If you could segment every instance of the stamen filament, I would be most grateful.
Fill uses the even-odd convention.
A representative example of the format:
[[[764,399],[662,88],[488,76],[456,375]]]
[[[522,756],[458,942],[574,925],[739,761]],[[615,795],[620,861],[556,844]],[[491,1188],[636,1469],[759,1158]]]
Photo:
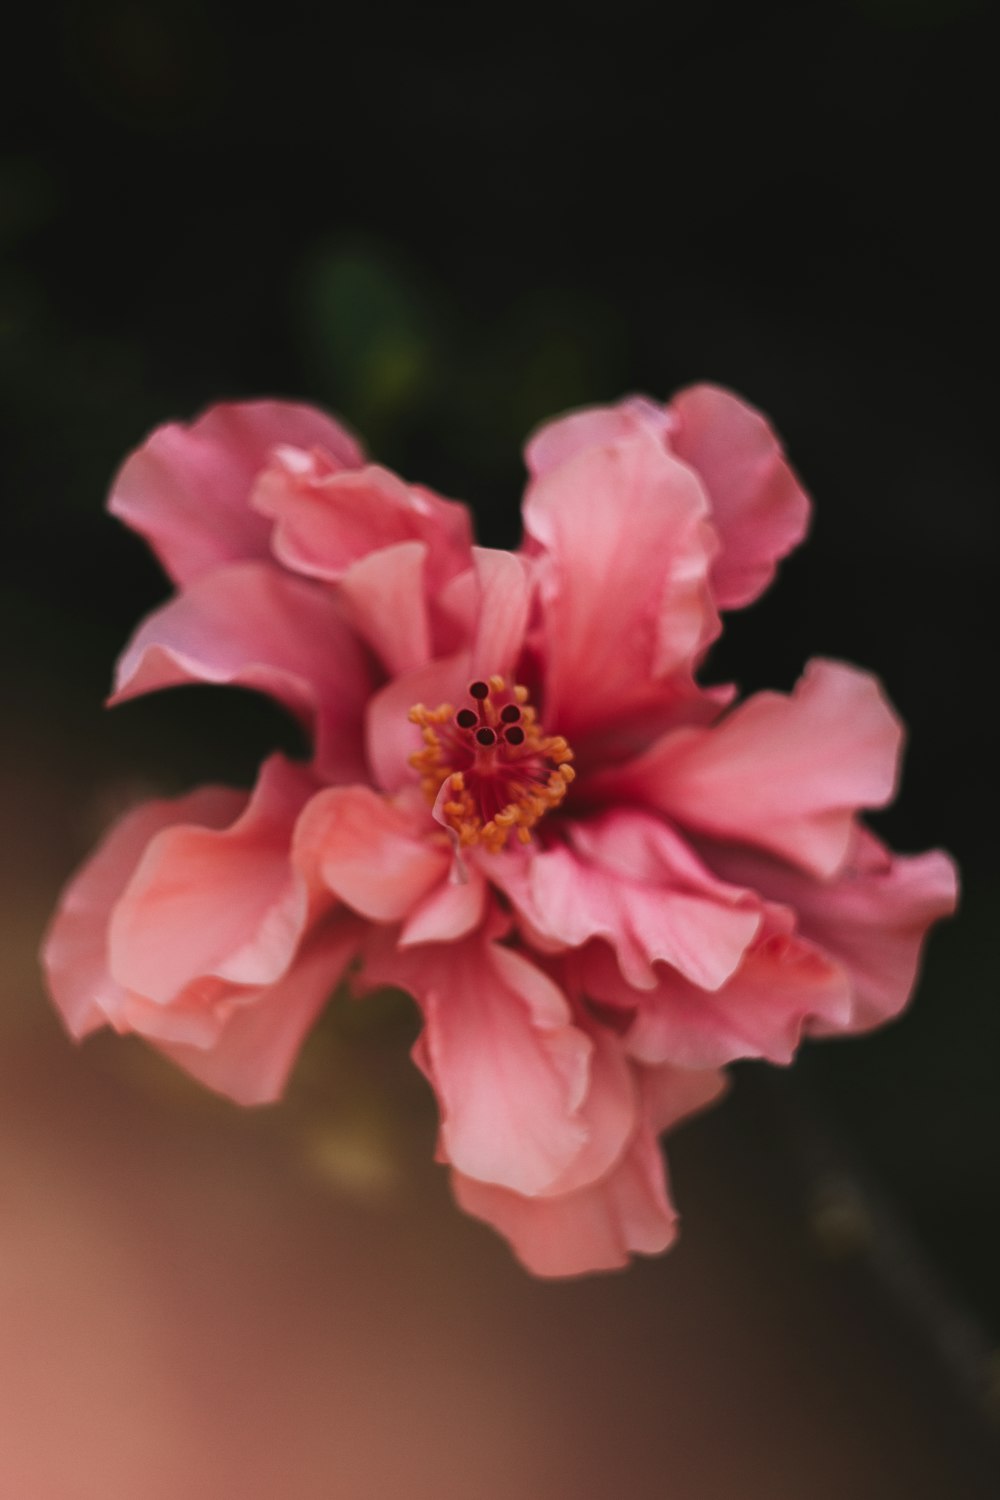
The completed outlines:
[[[544,735],[525,686],[517,683],[509,687],[500,674],[470,683],[469,696],[475,706],[456,710],[448,703],[431,710],[419,703],[410,710],[409,719],[420,728],[423,747],[410,756],[410,763],[420,775],[422,791],[435,804],[446,781],[449,795],[438,811],[461,846],[481,845],[492,852],[500,852],[512,831],[520,842],[529,843],[538,820],[561,803],[573,778],[572,751],[564,737]]]

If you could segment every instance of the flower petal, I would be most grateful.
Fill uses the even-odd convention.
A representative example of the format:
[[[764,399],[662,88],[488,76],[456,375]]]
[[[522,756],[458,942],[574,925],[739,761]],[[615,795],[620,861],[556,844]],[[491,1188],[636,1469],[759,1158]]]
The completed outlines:
[[[351,565],[340,580],[339,588],[349,622],[378,656],[389,673],[394,676],[413,670],[426,663],[431,654],[431,644],[426,581],[427,544],[419,541],[404,541],[373,552]]]
[[[309,912],[306,883],[292,868],[289,855],[293,823],[315,784],[306,771],[275,755],[265,764],[245,810],[229,828],[214,829],[192,824],[175,824],[157,833],[147,846],[111,915],[108,945],[110,974],[124,987],[165,1006],[190,982],[210,975],[236,985],[263,985],[280,978],[289,966]]]
[[[121,1014],[126,990],[111,974],[108,965],[108,925],[112,913],[152,838],[163,830],[179,825],[220,829],[232,822],[247,805],[247,794],[220,787],[205,787],[178,799],[147,802],[127,813],[112,829],[66,887],[42,944],[41,956],[49,990],[71,1034],[79,1038],[110,1020],[113,1024]]]
[[[384,944],[368,956],[363,973],[365,985],[396,984],[414,994],[425,1016],[425,1030],[415,1056],[435,1090],[442,1110],[441,1143],[446,1159],[468,1176],[531,1193],[545,1191],[587,1146],[587,1130],[579,1115],[587,1091],[592,1043],[574,1024],[563,993],[542,972],[513,950],[481,939],[396,950]]]
[[[585,451],[530,483],[524,503],[525,526],[535,545],[546,662],[545,723],[577,744],[575,738],[662,707],[671,697],[670,678],[688,675],[691,664],[717,630],[718,623],[708,589],[708,572],[715,546],[705,494],[692,471],[671,457],[650,434],[641,429],[631,437]]]
[[[898,1015],[906,1005],[917,977],[922,948],[931,924],[955,911],[958,881],[954,863],[940,850],[913,856],[894,856],[865,828],[854,828],[848,860],[833,880],[819,881],[775,860],[748,850],[708,849],[707,858],[725,872],[751,881],[767,896],[789,904],[798,912],[801,933],[845,969],[851,980],[853,1003],[849,1018],[842,1024],[821,1015],[808,1028],[813,1035],[867,1031]]]
[[[717,1070],[701,1070],[665,1065],[639,1068],[639,1077],[644,1107],[652,1131],[656,1134],[671,1130],[719,1100],[728,1091],[729,1079],[726,1074]]]
[[[217,404],[189,425],[174,423],[156,429],[126,461],[116,477],[109,500],[110,511],[147,539],[170,577],[181,585],[226,562],[269,556],[270,524],[250,508],[249,501],[255,478],[279,443],[324,450],[338,467],[355,468],[364,458],[353,436],[326,414],[304,405],[275,401]]]
[[[443,703],[463,703],[471,680],[468,653],[461,653],[443,660],[435,660],[390,682],[371,697],[367,708],[366,731],[367,754],[373,780],[386,791],[396,792],[416,784],[416,773],[410,763],[410,756],[422,747],[420,732],[409,719],[409,710],[420,703],[433,708]]]
[[[734,971],[761,924],[760,905],[744,891],[718,882],[672,832],[647,815],[631,810],[607,814],[569,827],[569,842],[491,857],[490,874],[529,925],[529,935],[549,951],[579,946],[599,937],[611,944],[626,982],[640,989],[651,989],[658,983],[653,964],[668,963],[701,988],[718,989]]]
[[[466,865],[461,866],[455,860],[449,879],[442,882],[422,900],[407,920],[399,940],[401,948],[428,943],[446,943],[462,938],[481,925],[486,907],[487,883],[478,869]]]
[[[718,1068],[740,1058],[757,1057],[776,1063],[790,1063],[803,1033],[813,1032],[819,1023],[831,1031],[843,1029],[852,1011],[850,985],[843,970],[812,945],[787,934],[773,934],[751,947],[735,974],[716,992],[708,993],[689,984],[678,974],[661,969],[656,989],[635,999],[640,1000],[636,1018],[626,1037],[630,1055],[648,1064],[670,1062],[684,1068]],[[602,977],[594,965],[589,975],[593,997],[602,999]]]
[[[587,1140],[584,1148],[546,1192],[551,1195],[561,1195],[573,1192],[604,1177],[619,1159],[635,1133],[640,1106],[639,1094],[619,1036],[607,1027],[600,1024],[584,1011],[577,1015],[577,1023],[593,1043],[587,1092],[580,1111],[580,1118],[586,1129]]]
[[[124,1034],[133,1033],[156,1045],[163,1043],[192,1045],[202,1050],[214,1046],[234,1005],[244,997],[261,992],[257,987],[235,985],[214,976],[205,976],[191,980],[164,1004],[133,991],[125,991],[120,1011],[113,1017],[112,1023],[117,1031]]]
[[[809,524],[810,502],[785,457],[780,442],[763,414],[730,392],[711,384],[699,384],[679,392],[666,408],[643,397],[630,397],[614,406],[590,408],[571,413],[541,428],[530,440],[525,454],[531,474],[538,477],[588,449],[617,441],[643,430],[697,473],[710,501],[711,521],[723,545],[710,570],[715,603],[722,609],[739,608],[753,601],[769,585],[778,562],[802,540]]]
[[[314,796],[300,819],[295,835],[295,859],[300,868],[313,871],[340,900],[365,917],[378,922],[399,922],[445,879],[451,859],[446,849],[430,842],[425,831],[419,831],[412,816],[367,786],[329,788]]]
[[[673,425],[673,419],[667,410],[642,396],[631,396],[611,406],[593,406],[571,411],[542,425],[531,435],[525,448],[525,459],[530,475],[538,477],[556,468],[588,449],[618,442],[645,429],[665,442]]]
[[[467,1213],[485,1222],[503,1235],[524,1267],[537,1276],[551,1278],[571,1277],[626,1267],[632,1253],[657,1254],[670,1247],[677,1235],[677,1217],[667,1197],[658,1149],[644,1137],[638,1137],[617,1166],[601,1181],[560,1197],[530,1197],[453,1172],[452,1185],[457,1204]]]
[[[352,919],[336,918],[320,929],[307,941],[291,968],[274,985],[244,993],[231,1004],[210,1045],[200,1047],[180,1042],[158,1042],[158,1048],[200,1082],[242,1105],[259,1105],[279,1099],[305,1036],[336,987],[359,945],[362,928]]]
[[[881,807],[893,797],[902,730],[875,677],[833,661],[811,661],[791,696],[762,692],[747,700],[710,728],[688,728],[667,734],[634,762],[593,779],[593,788],[605,795],[643,801],[688,827],[727,841],[744,842],[775,852],[819,877],[833,874],[846,858],[854,815],[860,807]]]
[[[713,1101],[725,1084],[720,1075],[665,1069],[636,1069],[645,1115],[620,1159],[601,1180],[561,1196],[531,1197],[453,1174],[453,1191],[463,1210],[490,1224],[505,1236],[526,1269],[541,1277],[566,1277],[625,1267],[632,1253],[657,1254],[668,1248],[677,1236],[677,1216],[668,1198],[664,1163],[655,1133]]]
[[[491,548],[473,547],[472,565],[454,576],[433,598],[434,636],[439,655],[452,655],[463,649],[468,650],[469,679],[487,679],[498,673],[512,682],[523,645],[530,609],[533,583],[529,560],[518,554]]]
[[[472,677],[488,678],[496,673],[511,679],[521,651],[528,619],[530,600],[530,582],[524,558],[507,551],[477,547],[473,551],[473,563],[479,594],[470,664]]]
[[[697,472],[709,496],[712,522],[722,539],[722,548],[712,567],[712,586],[719,608],[729,609],[747,606],[765,590],[774,575],[777,562],[801,542],[809,525],[810,504],[771,426],[760,412],[725,389],[702,383],[682,391],[670,401],[670,443],[673,452]]]
[[[435,588],[469,564],[471,536],[469,514],[462,504],[444,499],[420,486],[408,485],[390,471],[376,464],[349,470],[337,469],[296,451],[281,450],[255,487],[252,503],[255,510],[275,521],[272,544],[275,555],[291,569],[326,581],[338,581],[351,566],[369,554],[405,541],[423,541],[428,547],[428,586]]]
[[[336,601],[315,585],[286,575],[267,563],[237,563],[204,575],[154,613],[141,626],[119,660],[111,703],[120,703],[149,691],[195,681],[239,685],[272,695],[315,730],[317,769],[334,780],[365,779],[362,714],[372,683],[364,652],[344,621]]]

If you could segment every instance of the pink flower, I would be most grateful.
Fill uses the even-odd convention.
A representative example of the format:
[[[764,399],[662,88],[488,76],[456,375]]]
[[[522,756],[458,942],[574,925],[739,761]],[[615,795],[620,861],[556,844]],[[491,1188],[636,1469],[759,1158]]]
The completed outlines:
[[[308,767],[271,757],[250,796],[215,788],[138,808],[120,824],[67,888],[44,945],[51,993],[74,1036],[104,1024],[141,1033],[209,1085],[247,1104],[277,1097],[312,1020],[347,970],[357,995],[389,983],[413,994],[425,1023],[414,1056],[440,1103],[439,1158],[450,1166],[458,1203],[502,1231],[528,1268],[547,1276],[609,1268],[668,1246],[676,1232],[657,1135],[720,1094],[725,1064],[744,1056],[788,1063],[802,1037],[862,1031],[897,1015],[911,992],[927,927],[955,904],[954,868],[942,852],[895,858],[858,821],[893,797],[902,731],[876,680],[842,663],[812,661],[792,694],[762,693],[736,704],[734,690],[699,687],[696,674],[727,610],[752,603],[805,532],[810,506],[765,419],[728,392],[700,385],[663,408],[641,398],[570,415],[540,430],[529,443],[524,545],[515,554],[473,546],[466,510],[365,461],[354,439],[321,413],[276,402],[217,407],[192,425],[161,428],[122,468],[110,507],[148,539],[179,590],[139,628],[119,663],[113,702],[184,681],[234,682],[271,693],[307,726],[315,751]]]

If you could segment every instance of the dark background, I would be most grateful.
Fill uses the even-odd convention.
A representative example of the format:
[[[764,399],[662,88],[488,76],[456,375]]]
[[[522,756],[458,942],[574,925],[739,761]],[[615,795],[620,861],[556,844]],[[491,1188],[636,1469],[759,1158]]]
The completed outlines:
[[[91,764],[163,782],[247,777],[275,737],[291,742],[278,713],[240,696],[187,691],[100,717],[114,653],[166,586],[140,544],[103,516],[101,503],[114,467],[151,426],[223,398],[275,393],[327,404],[356,425],[382,460],[475,506],[484,541],[516,542],[521,440],[532,425],[564,407],[641,390],[660,396],[699,377],[730,385],[771,414],[818,506],[812,536],[765,602],[731,622],[711,669],[753,687],[789,687],[809,655],[832,654],[877,670],[912,731],[901,800],[878,826],[902,850],[946,845],[961,861],[966,889],[961,917],[935,936],[918,1005],[878,1038],[807,1049],[789,1085],[884,1196],[988,1338],[1000,1336],[995,1220],[1000,1159],[995,851],[996,677],[986,606],[995,587],[997,353],[992,51],[985,7],[970,0],[858,0],[840,5],[650,6],[619,0],[599,15],[525,7],[269,7],[266,19],[189,0],[36,8],[29,46],[6,60],[0,157],[0,397],[5,405],[2,504],[5,631],[15,738],[25,714],[87,740]],[[761,1085],[743,1068],[748,1099]]]

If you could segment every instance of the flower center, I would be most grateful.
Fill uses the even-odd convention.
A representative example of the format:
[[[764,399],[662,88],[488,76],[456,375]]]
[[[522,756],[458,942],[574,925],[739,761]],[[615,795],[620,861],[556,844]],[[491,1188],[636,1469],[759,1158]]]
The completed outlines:
[[[574,754],[562,736],[547,736],[539,726],[525,686],[508,687],[503,677],[493,676],[487,681],[477,680],[469,686],[469,704],[456,711],[449,703],[432,710],[419,703],[410,710],[409,719],[421,729],[424,746],[410,757],[410,764],[420,773],[422,787],[430,803],[439,805],[439,815],[464,846],[481,844],[491,852],[501,851],[512,831],[523,844],[531,841],[531,830],[543,816],[562,801],[575,773],[570,764]]]

